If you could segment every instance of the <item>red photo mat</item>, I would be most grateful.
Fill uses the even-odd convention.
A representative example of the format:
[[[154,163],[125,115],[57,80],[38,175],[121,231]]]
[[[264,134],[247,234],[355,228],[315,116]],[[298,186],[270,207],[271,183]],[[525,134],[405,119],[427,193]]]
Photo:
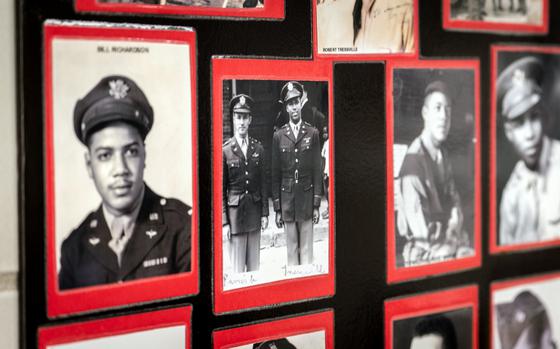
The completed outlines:
[[[555,273],[551,273],[531,276],[511,279],[500,281],[493,282],[490,287],[490,310],[489,337],[490,343],[489,348],[494,348],[493,342],[494,336],[493,338],[494,322],[494,293],[498,291],[507,289],[519,286],[542,282],[560,278],[560,273],[556,272]]]
[[[472,336],[473,349],[478,349],[478,286],[466,286],[466,287],[450,289],[436,292],[419,294],[414,296],[398,298],[386,300],[384,305],[385,321],[385,349],[393,349],[393,326],[395,321],[427,315],[440,313],[467,308],[472,308],[472,327],[473,331]]]
[[[223,107],[222,102],[223,97],[222,88],[224,80],[239,79],[243,80],[316,81],[324,81],[328,83],[329,99],[328,123],[329,135],[330,173],[334,174],[334,136],[332,63],[325,61],[226,58],[216,57],[212,60],[213,156],[213,195],[214,293],[214,312],[220,314],[260,307],[273,306],[283,303],[295,302],[315,298],[325,297],[334,295],[334,220],[335,214],[334,205],[329,205],[329,225],[328,264],[329,270],[328,274],[318,275],[278,281],[225,291],[223,285],[222,217],[222,179],[223,175],[222,162]],[[331,174],[329,181],[329,202],[334,203],[334,179]],[[273,218],[269,224],[274,224]]]
[[[186,325],[185,339],[186,349],[191,349],[191,322],[192,306],[185,307],[153,311],[127,315],[109,317],[101,319],[55,326],[41,327],[38,331],[38,349],[44,349],[53,345],[70,344],[76,342],[127,334],[138,332],[182,325]]]
[[[98,310],[114,307],[123,307],[130,304],[147,302],[196,294],[199,290],[198,269],[198,223],[197,150],[196,61],[196,33],[190,30],[168,30],[163,27],[151,28],[137,26],[133,27],[108,27],[97,24],[89,25],[66,24],[62,23],[47,23],[44,27],[44,54],[45,142],[46,232],[47,317],[54,317]],[[58,38],[92,40],[119,40],[187,44],[190,48],[191,111],[192,145],[192,193],[193,197],[191,239],[191,271],[172,275],[142,279],[123,283],[103,285],[60,291],[58,285],[56,251],[55,220],[55,208],[53,102],[52,46],[53,40]]]
[[[389,284],[447,273],[457,272],[467,269],[479,267],[481,263],[481,194],[480,171],[480,103],[479,96],[480,92],[480,73],[478,60],[413,60],[409,61],[388,61],[386,67],[386,136],[386,153],[387,165],[386,169],[387,191],[387,280]],[[393,154],[394,136],[393,76],[394,69],[429,69],[448,70],[452,69],[469,70],[474,71],[474,94],[475,139],[476,138],[474,158],[474,193],[473,210],[474,216],[473,233],[475,254],[473,256],[409,267],[397,267],[396,254],[396,246],[394,212]]]
[[[490,241],[489,248],[491,254],[525,251],[553,247],[560,246],[560,239],[537,242],[516,244],[505,246],[498,245],[498,231],[497,212],[498,208],[497,181],[497,132],[503,132],[498,129],[497,100],[498,56],[500,52],[520,52],[542,54],[551,54],[560,55],[560,46],[516,45],[501,45],[499,44],[491,46],[491,64],[490,71],[491,77],[490,98],[490,104],[491,108],[490,115],[490,172],[489,219],[489,237]]]
[[[393,54],[383,53],[363,53],[347,54],[325,53],[319,52],[318,43],[317,12],[317,0],[312,0],[313,12],[312,10],[313,30],[313,51],[318,59],[328,59],[346,61],[380,60],[403,59],[401,58],[410,59],[418,58],[420,50],[419,25],[419,0],[413,0],[414,4],[413,16],[414,34],[414,48],[413,52],[407,53],[397,53]]]
[[[97,0],[75,0],[75,10],[78,12],[89,12],[115,14],[142,14],[174,16],[201,17],[231,18],[248,19],[258,19],[283,20],[285,15],[285,7],[284,0],[278,0],[266,1],[266,5],[261,8],[229,8],[202,6],[162,5],[134,3],[102,3]]]
[[[491,22],[480,20],[451,19],[451,0],[443,0],[442,4],[443,24],[443,28],[449,30],[500,33],[505,34],[546,35],[549,29],[549,0],[542,0],[543,2],[542,15],[543,13],[542,23],[538,24],[525,24],[509,22]]]
[[[238,346],[251,344],[286,337],[319,331],[325,331],[325,349],[334,349],[334,312],[331,310],[318,313],[287,318],[266,322],[262,322],[233,328],[213,331],[213,349],[226,349]]]

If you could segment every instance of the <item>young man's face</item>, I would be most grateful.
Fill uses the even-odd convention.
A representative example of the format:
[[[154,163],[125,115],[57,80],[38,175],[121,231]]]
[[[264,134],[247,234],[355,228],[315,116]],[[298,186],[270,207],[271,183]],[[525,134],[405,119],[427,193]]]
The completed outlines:
[[[248,113],[235,113],[234,111],[233,116],[233,121],[234,131],[235,135],[240,136],[238,137],[244,138],[247,136],[249,127],[251,123],[252,119],[251,115]]]
[[[451,107],[448,98],[442,92],[436,91],[426,96],[422,110],[422,116],[424,120],[424,127],[428,132],[431,139],[434,145],[438,146],[446,140],[449,133],[451,122]]]
[[[538,105],[537,105],[515,119],[505,121],[504,128],[506,136],[513,146],[515,150],[527,167],[533,169],[537,167],[542,147],[543,133],[543,126],[544,110]]]
[[[411,343],[410,349],[445,349],[443,339],[441,335],[435,334],[426,334],[428,335],[414,337]]]
[[[302,108],[301,103],[301,99],[300,97],[296,97],[291,99],[286,102],[286,110],[290,118],[291,122],[295,124],[299,123],[299,122],[301,118],[301,110]]]
[[[119,122],[108,125],[90,136],[86,156],[86,164],[89,175],[94,181],[96,188],[102,199],[104,206],[112,213],[117,215],[129,213],[137,206],[144,185],[143,180],[146,153],[143,140],[137,128],[125,123]]]

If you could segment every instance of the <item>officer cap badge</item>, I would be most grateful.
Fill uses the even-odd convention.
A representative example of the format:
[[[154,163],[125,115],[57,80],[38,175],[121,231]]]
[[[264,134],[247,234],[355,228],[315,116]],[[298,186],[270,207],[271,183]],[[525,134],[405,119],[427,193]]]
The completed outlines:
[[[246,104],[246,100],[245,96],[241,96],[239,100],[239,102],[242,106]]]
[[[147,232],[146,230],[146,235],[151,239],[157,235],[158,234],[157,231],[153,230],[148,230]]]
[[[95,246],[100,243],[100,238],[94,237],[93,237],[89,239],[89,243],[93,246]]]
[[[130,88],[123,80],[119,79],[117,80],[109,81],[109,88],[110,86],[109,94],[116,99],[121,99],[126,97]]]
[[[288,89],[288,91],[292,91],[294,87],[293,84],[294,83],[289,82],[287,87]]]

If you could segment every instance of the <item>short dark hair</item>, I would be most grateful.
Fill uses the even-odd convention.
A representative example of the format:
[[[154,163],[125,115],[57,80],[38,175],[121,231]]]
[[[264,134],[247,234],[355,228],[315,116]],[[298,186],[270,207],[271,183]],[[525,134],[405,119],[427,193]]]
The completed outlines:
[[[444,346],[445,349],[457,349],[458,345],[457,337],[454,325],[450,319],[443,315],[432,315],[421,319],[415,326],[413,338],[418,337],[422,337],[431,334],[435,334],[442,337]]]

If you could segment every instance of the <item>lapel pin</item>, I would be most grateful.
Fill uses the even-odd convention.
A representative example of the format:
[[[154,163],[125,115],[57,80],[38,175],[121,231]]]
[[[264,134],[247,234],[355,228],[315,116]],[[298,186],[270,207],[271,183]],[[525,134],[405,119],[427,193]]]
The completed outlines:
[[[100,241],[100,239],[96,237],[93,237],[89,239],[89,243],[93,246],[96,246]]]
[[[157,233],[155,230],[148,230],[147,232],[146,230],[146,235],[151,239],[158,234]]]

